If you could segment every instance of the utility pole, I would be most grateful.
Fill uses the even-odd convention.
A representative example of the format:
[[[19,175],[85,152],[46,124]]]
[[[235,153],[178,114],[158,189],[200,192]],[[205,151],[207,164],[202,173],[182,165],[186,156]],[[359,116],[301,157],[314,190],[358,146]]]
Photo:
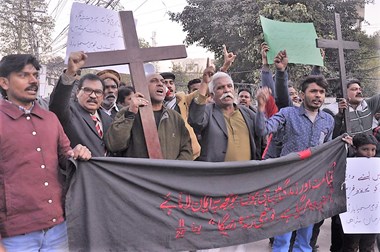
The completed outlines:
[[[38,39],[35,33],[33,24],[34,22],[32,18],[32,9],[30,4],[30,0],[24,0],[26,1],[27,13],[27,17],[29,30],[28,35],[30,42],[33,56],[34,55],[39,61],[39,54]]]

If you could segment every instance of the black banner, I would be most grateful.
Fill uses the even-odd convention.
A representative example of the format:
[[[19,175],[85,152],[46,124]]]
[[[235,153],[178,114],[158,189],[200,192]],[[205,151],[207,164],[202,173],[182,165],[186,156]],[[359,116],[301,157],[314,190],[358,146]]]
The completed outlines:
[[[80,162],[69,189],[66,200],[66,210],[70,251],[180,251],[222,247],[252,242],[310,225],[337,214],[346,211],[345,190],[341,188],[345,178],[346,152],[344,144],[339,138],[323,145],[298,153],[293,153],[281,158],[262,161],[253,161],[214,163],[190,161],[162,160],[119,158],[94,158],[87,162]]]

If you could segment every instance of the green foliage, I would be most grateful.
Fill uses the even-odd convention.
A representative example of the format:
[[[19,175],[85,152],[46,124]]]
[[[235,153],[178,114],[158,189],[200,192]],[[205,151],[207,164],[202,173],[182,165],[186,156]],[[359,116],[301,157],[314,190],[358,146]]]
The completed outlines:
[[[200,78],[202,75],[203,69],[201,69],[197,70],[196,64],[193,62],[191,62],[184,67],[179,63],[172,62],[171,72],[176,76],[175,82],[176,86],[176,91],[182,91],[186,93],[188,92],[187,83],[191,80],[196,78]]]
[[[147,41],[143,38],[139,38],[138,40],[140,48],[150,48],[151,46],[148,41]]]
[[[187,0],[188,4],[181,13],[170,13],[171,20],[180,23],[187,34],[185,41],[188,45],[196,43],[216,53],[217,62],[221,62],[222,52],[222,44],[226,44],[229,50],[238,55],[231,69],[231,75],[236,82],[244,82],[259,83],[259,79],[261,64],[260,45],[263,41],[263,35],[259,17],[261,15],[274,20],[289,22],[313,22],[319,37],[327,39],[335,39],[334,12],[340,12],[343,36],[345,40],[359,41],[362,49],[355,51],[345,51],[347,75],[362,78],[365,85],[370,85],[369,77],[373,79],[374,72],[367,68],[367,58],[376,57],[376,48],[372,46],[376,38],[367,36],[356,27],[359,17],[355,7],[374,1],[366,0],[353,0],[349,1],[339,0],[244,0],[238,1],[216,0]],[[337,50],[333,49],[326,49],[326,53],[324,73],[326,77],[333,80],[339,77]],[[297,80],[311,71],[311,66],[289,64],[291,80]],[[338,81],[332,81],[331,93],[335,92]]]

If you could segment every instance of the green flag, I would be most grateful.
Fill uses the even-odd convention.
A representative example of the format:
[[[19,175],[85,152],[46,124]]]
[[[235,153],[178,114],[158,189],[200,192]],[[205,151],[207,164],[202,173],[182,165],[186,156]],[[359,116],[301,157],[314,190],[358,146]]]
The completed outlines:
[[[319,48],[316,47],[316,43],[317,35],[313,23],[297,23],[283,22],[271,20],[264,17],[260,16],[261,23],[264,34],[264,38],[270,48],[267,55],[269,63],[273,63],[273,60],[279,51],[286,49],[289,63],[294,63],[314,65],[323,66],[323,60]]]

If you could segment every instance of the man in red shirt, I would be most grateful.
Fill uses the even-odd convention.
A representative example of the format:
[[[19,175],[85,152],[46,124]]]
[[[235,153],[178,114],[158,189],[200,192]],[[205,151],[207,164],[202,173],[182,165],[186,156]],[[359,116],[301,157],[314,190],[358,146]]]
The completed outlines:
[[[67,235],[64,214],[62,184],[64,177],[59,173],[60,168],[65,168],[68,157],[79,158],[85,160],[91,159],[91,152],[85,147],[79,144],[72,150],[69,141],[55,114],[43,109],[35,102],[39,86],[38,73],[40,66],[37,60],[31,54],[7,55],[0,62],[0,90],[4,99],[0,100],[0,240],[0,251],[56,251],[68,251]]]

